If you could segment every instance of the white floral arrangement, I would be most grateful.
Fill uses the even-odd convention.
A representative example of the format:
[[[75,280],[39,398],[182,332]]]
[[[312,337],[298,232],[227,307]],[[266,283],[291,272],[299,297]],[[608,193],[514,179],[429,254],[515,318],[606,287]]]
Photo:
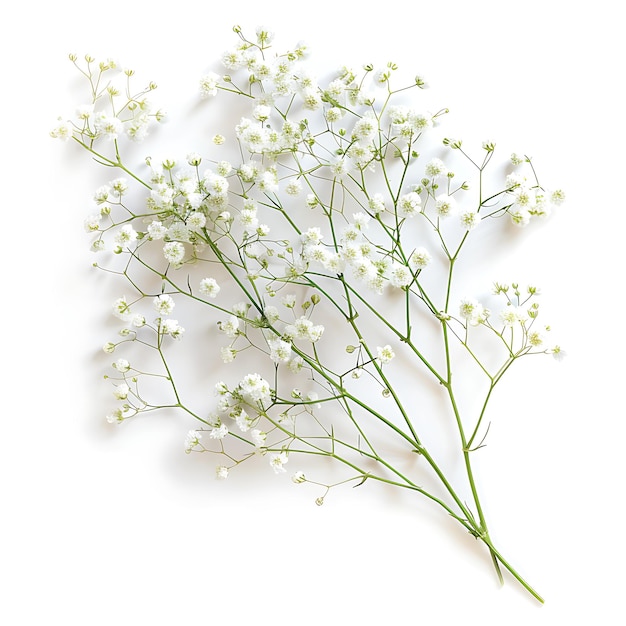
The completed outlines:
[[[489,429],[488,406],[496,386],[517,360],[532,355],[564,356],[540,318],[538,287],[500,282],[480,298],[464,293],[456,277],[493,251],[488,245],[545,216],[564,200],[564,192],[541,186],[530,158],[512,154],[505,173],[486,175],[497,148],[490,140],[478,148],[480,158],[471,157],[461,141],[437,133],[445,108],[434,113],[419,106],[422,77],[396,88],[397,65],[340,70],[323,83],[307,67],[308,48],[302,43],[282,54],[271,53],[274,34],[260,27],[250,39],[236,26],[237,43],[221,57],[226,74],[208,73],[199,81],[202,99],[227,98],[227,114],[236,121],[209,142],[199,138],[201,151],[133,163],[123,154],[167,116],[149,100],[156,85],[133,91],[134,71],[120,69],[115,62],[70,56],[90,90],[72,119],[61,119],[50,135],[76,143],[112,173],[94,195],[95,210],[84,221],[99,268],[123,281],[125,292],[111,306],[121,325],[118,337],[104,345],[104,352],[116,355],[109,378],[117,404],[106,418],[114,425],[156,411],[180,411],[190,419],[183,450],[215,457],[215,476],[225,480],[242,462],[264,460],[258,471],[289,472],[294,483],[312,485],[319,505],[333,487],[376,481],[424,496],[485,546],[501,581],[504,568],[540,602],[544,601],[495,547],[484,516],[472,464],[473,455],[484,446]],[[223,368],[222,380],[207,381],[196,370],[200,396],[176,375],[200,361]],[[456,485],[438,457],[444,449],[463,465],[463,485]],[[431,441],[433,419],[453,426],[444,441]],[[479,251],[471,246],[476,233],[483,232]],[[439,400],[432,406],[420,402],[431,393]]]

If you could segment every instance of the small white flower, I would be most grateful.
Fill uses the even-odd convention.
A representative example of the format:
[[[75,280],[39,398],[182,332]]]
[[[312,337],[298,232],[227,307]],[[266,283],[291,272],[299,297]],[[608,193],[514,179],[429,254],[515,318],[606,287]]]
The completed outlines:
[[[262,447],[265,443],[267,435],[263,432],[258,429],[254,429],[250,431],[250,435],[254,444],[257,448]]]
[[[301,356],[296,356],[287,363],[289,370],[293,373],[297,373],[301,371],[304,366],[304,361]]]
[[[173,311],[175,304],[173,299],[167,294],[162,294],[153,299],[153,305],[157,312],[162,315],[169,315]]]
[[[403,217],[411,217],[421,210],[421,197],[415,192],[410,192],[400,197],[398,204],[398,213]]]
[[[186,159],[187,163],[191,166],[196,167],[201,164],[202,158],[200,154],[195,152],[190,152],[192,153],[187,154]]]
[[[222,347],[220,350],[221,358],[224,363],[230,363],[235,360],[236,355],[236,351],[230,347]]]
[[[269,341],[270,353],[270,358],[276,363],[285,363],[290,360],[291,356],[291,345],[287,342],[279,339]]]
[[[323,236],[319,227],[310,227],[301,237],[303,242],[307,245],[314,245],[318,244],[323,240]]]
[[[163,252],[165,259],[169,262],[175,265],[180,264],[184,257],[185,252],[185,248],[182,243],[177,241],[168,242],[164,245]]]
[[[124,224],[120,229],[114,236],[114,240],[117,244],[121,246],[125,246],[132,243],[136,241],[137,237],[137,233],[130,224]]]
[[[474,210],[468,210],[460,213],[460,221],[462,227],[469,231],[473,229],[480,223],[480,219],[477,212]]]
[[[433,158],[425,167],[425,172],[428,177],[434,178],[440,176],[445,176],[448,172],[447,168],[441,159],[437,158]]]
[[[393,286],[401,288],[406,286],[410,284],[413,278],[411,271],[405,265],[394,263],[392,266],[390,274],[390,281]]]
[[[209,436],[212,439],[223,439],[228,433],[228,428],[223,424],[218,427],[214,428],[210,431]]]
[[[416,271],[416,270],[425,268],[431,261],[431,257],[428,251],[425,248],[421,247],[415,249],[411,255],[409,259],[409,263],[412,268]]]
[[[566,196],[565,197],[565,192],[562,190],[558,189],[558,190],[553,191],[550,197],[550,201],[556,206],[560,205],[565,202]]]
[[[125,400],[128,396],[130,390],[129,386],[125,383],[121,383],[115,387],[113,393],[116,399],[121,400]]]
[[[242,432],[247,432],[250,428],[254,421],[247,413],[242,407],[237,407],[234,416],[237,425]]]
[[[64,121],[60,121],[58,125],[54,129],[50,131],[50,137],[57,138],[66,141],[73,136],[73,129],[72,125],[68,122]]]
[[[446,194],[442,194],[436,197],[436,202],[435,206],[437,214],[441,217],[444,218],[454,214],[456,210],[456,201],[451,197]]]
[[[343,110],[337,107],[331,107],[325,111],[325,115],[327,122],[331,124],[337,122],[342,118],[344,114]]]
[[[215,391],[215,395],[223,396],[229,394],[228,386],[222,381],[219,381],[219,382],[215,384],[214,391]]]
[[[246,375],[240,382],[238,386],[240,391],[245,398],[253,402],[265,403],[271,399],[271,390],[269,384],[258,374],[255,373]]]
[[[245,302],[240,302],[232,306],[232,313],[236,316],[241,318],[246,317],[251,304]]]
[[[122,196],[128,189],[128,184],[125,178],[119,178],[111,181],[110,186],[112,190],[112,195],[118,198]]]
[[[132,316],[130,306],[127,302],[125,296],[119,298],[114,302],[113,307],[113,314],[120,319],[124,321],[129,320]]]
[[[290,295],[286,295],[281,298],[281,303],[287,308],[292,309],[295,307],[296,301],[296,296],[293,294],[288,294]]]
[[[185,331],[185,329],[179,325],[178,320],[167,319],[162,322],[161,327],[161,331],[165,334],[169,335],[175,339],[181,339]]]
[[[220,287],[217,282],[214,278],[206,277],[208,278],[203,278],[200,282],[200,291],[202,294],[212,298],[216,297],[220,290]]]
[[[526,312],[522,309],[517,307],[509,306],[499,314],[502,321],[506,327],[511,327],[518,323],[525,324],[528,319]]]
[[[167,230],[160,221],[154,221],[147,227],[148,236],[153,240],[158,240],[163,239],[167,232]]]
[[[302,183],[297,179],[289,182],[285,187],[285,192],[289,195],[296,196],[300,194],[302,190]]]
[[[84,222],[84,227],[86,232],[95,232],[99,230],[100,226],[101,214],[98,214],[87,217]]]
[[[276,474],[282,473],[286,471],[284,466],[288,461],[288,454],[282,452],[278,454],[272,454],[270,457],[270,465],[273,469]]]
[[[266,105],[260,104],[255,107],[253,111],[253,117],[257,120],[262,122],[266,121],[269,117],[271,113],[271,108]]]
[[[549,351],[557,361],[562,361],[566,356],[566,352],[562,350],[561,346],[556,345],[551,349]]]
[[[377,347],[378,358],[382,365],[390,362],[395,356],[394,352],[390,345],[386,345],[383,347]]]
[[[229,474],[229,470],[226,466],[220,465],[216,467],[216,478],[221,480],[225,480],[228,476]]]
[[[119,358],[113,365],[114,368],[118,371],[122,373],[126,373],[130,370],[130,366],[129,362],[125,359]]]
[[[123,422],[125,418],[122,410],[118,408],[113,411],[109,414],[106,417],[107,422],[112,424],[115,423],[119,423]]]
[[[110,187],[107,185],[103,185],[96,190],[94,194],[94,200],[97,204],[101,205],[108,201],[109,195],[111,191]]]
[[[194,448],[200,445],[200,441],[202,437],[202,433],[197,430],[191,430],[187,433],[184,444],[186,453],[190,453]]]
[[[211,72],[201,78],[199,88],[200,86],[200,94],[202,98],[205,98],[213,96],[217,94],[218,85],[221,77],[217,73]]]
[[[306,482],[306,478],[304,472],[300,471],[297,471],[296,473],[292,475],[292,481],[297,484],[300,484]]]
[[[205,227],[206,223],[206,217],[203,212],[196,211],[191,213],[187,219],[187,225],[193,230],[200,230]]]
[[[95,116],[94,126],[96,131],[99,136],[103,136],[109,140],[115,140],[123,133],[123,123],[116,117],[108,116],[104,113],[100,113]]]
[[[377,215],[385,210],[384,198],[382,194],[376,192],[369,200],[369,208],[373,213]]]
[[[321,325],[314,325],[310,320],[303,316],[302,316],[289,325],[285,329],[285,334],[289,337],[294,338],[307,339],[312,342],[316,342],[320,339],[324,331],[324,327]]]
[[[273,325],[280,319],[280,315],[277,308],[271,305],[267,305],[263,310],[263,314],[269,323]]]
[[[459,308],[460,315],[472,325],[475,326],[484,323],[489,315],[489,310],[485,309],[476,299],[466,298],[461,301]]]
[[[366,229],[370,220],[370,216],[364,213],[361,212],[353,214],[354,226],[360,230]]]
[[[227,320],[219,323],[219,329],[231,338],[236,336],[238,332],[239,324],[239,319],[234,315],[232,315],[227,318]]]

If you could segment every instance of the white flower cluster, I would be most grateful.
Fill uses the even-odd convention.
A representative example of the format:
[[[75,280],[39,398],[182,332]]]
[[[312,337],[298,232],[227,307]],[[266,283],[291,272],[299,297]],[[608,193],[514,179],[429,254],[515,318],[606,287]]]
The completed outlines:
[[[150,83],[147,88],[129,97],[127,82],[134,72],[128,69],[120,71],[115,61],[109,60],[98,63],[88,54],[84,59],[87,68],[80,71],[88,76],[91,86],[92,100],[76,107],[74,118],[67,120],[59,119],[59,123],[50,133],[52,137],[67,140],[73,137],[83,142],[89,142],[103,138],[112,142],[124,136],[134,141],[141,141],[147,136],[152,121],[163,122],[167,114],[161,109],[156,109],[146,95],[157,87],[154,83]],[[76,64],[78,60],[75,55],[70,55],[70,60]]]
[[[507,211],[515,225],[521,227],[528,225],[532,218],[545,217],[551,213],[552,207],[561,205],[565,200],[565,193],[561,190],[548,192],[523,175],[517,172],[513,172],[507,176],[506,182],[508,195],[511,201]]]
[[[376,68],[369,64],[357,71],[347,67],[320,79],[303,64],[308,49],[302,43],[274,57],[268,51],[275,35],[261,26],[250,41],[236,26],[237,44],[222,54],[223,73],[209,71],[199,81],[200,96],[210,108],[216,96],[232,99],[226,103],[231,127],[213,136],[208,156],[191,151],[183,158],[146,158],[140,168],[128,163],[127,141],[145,138],[151,122],[164,119],[147,98],[155,84],[133,95],[130,86],[131,71],[118,72],[114,62],[97,63],[89,56],[79,70],[89,83],[88,98],[69,120],[60,119],[52,137],[76,140],[97,162],[123,173],[94,192],[95,210],[83,221],[101,270],[126,280],[126,293],[112,302],[112,314],[123,323],[118,338],[103,345],[105,354],[134,349],[132,356],[115,358],[110,376],[116,407],[105,419],[119,424],[139,414],[179,409],[201,425],[186,432],[184,451],[219,455],[214,476],[223,480],[243,461],[264,456],[274,474],[282,475],[293,456],[325,457],[343,466],[351,475],[327,485],[296,470],[291,480],[324,488],[315,501],[321,505],[332,486],[371,478],[427,495],[489,549],[493,559],[529,588],[499,555],[487,531],[471,466],[471,453],[482,446],[488,430],[482,420],[494,386],[517,358],[530,354],[565,355],[560,346],[546,347],[549,327],[539,325],[538,288],[497,283],[491,296],[459,298],[457,260],[472,261],[465,241],[475,240],[472,230],[493,228],[504,215],[522,227],[564,201],[564,193],[541,188],[528,157],[511,156],[512,174],[482,177],[497,148],[493,140],[482,142],[483,164],[468,156],[460,139],[433,140],[440,115],[406,101],[407,89],[425,86],[419,75],[410,86],[395,85],[396,63]],[[470,504],[438,465],[439,447],[422,441],[420,413],[414,400],[423,380],[454,413],[464,445],[458,459],[473,490]],[[226,364],[237,361],[215,386],[214,400],[187,398],[188,381],[181,382],[180,363],[199,378],[220,359]],[[479,416],[464,411],[452,372],[490,384]],[[417,451],[422,468],[444,488],[436,497],[419,487],[410,467],[395,459],[414,457]],[[419,371],[408,389],[397,376],[414,364]],[[386,404],[384,411],[370,401],[372,388],[381,391]],[[173,316],[198,322],[181,344],[185,330]],[[425,351],[420,343],[426,333],[436,335]],[[488,231],[480,245],[494,240]],[[229,160],[219,156],[226,145]]]
[[[351,221],[343,230],[338,246],[329,246],[325,245],[319,228],[311,228],[302,236],[302,258],[306,263],[315,264],[332,274],[340,274],[348,270],[356,280],[367,285],[378,294],[382,294],[387,284],[397,288],[404,288],[412,283],[417,273],[429,263],[430,256],[424,248],[420,248],[414,252],[408,260],[393,259],[388,253],[383,252],[366,237],[365,232],[371,219],[369,215],[364,213],[354,213]]]
[[[534,352],[552,354],[557,361],[563,358],[564,353],[558,345],[551,348],[545,349],[546,337],[550,330],[547,326],[540,330],[535,326],[539,313],[539,303],[533,299],[539,294],[539,288],[529,285],[523,293],[515,282],[511,286],[507,284],[495,283],[493,291],[495,295],[501,295],[505,297],[505,306],[497,315],[499,323],[492,321],[490,309],[485,308],[476,298],[463,298],[459,304],[459,316],[472,326],[483,325],[498,335],[510,349],[511,353],[519,355]],[[517,341],[514,340],[517,332]]]

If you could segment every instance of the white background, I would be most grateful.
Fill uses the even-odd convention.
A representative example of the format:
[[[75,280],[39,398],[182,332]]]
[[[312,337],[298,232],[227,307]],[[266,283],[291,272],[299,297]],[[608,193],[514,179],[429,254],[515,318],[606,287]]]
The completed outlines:
[[[613,2],[414,2],[349,9],[347,3],[240,2],[222,5],[179,0],[175,3],[112,0],[99,4],[61,0],[38,8],[20,2],[3,22],[2,151],[2,352],[3,427],[0,437],[0,621],[11,626],[54,623],[67,625],[220,623],[371,624],[433,623],[512,624],[618,623],[623,613],[624,524],[619,511],[624,492],[623,330],[621,324],[624,215],[623,174],[623,40]],[[547,600],[541,607],[509,579],[499,588],[484,550],[429,505],[369,486],[336,494],[322,507],[314,506],[315,493],[268,473],[266,479],[215,481],[211,466],[181,452],[185,426],[174,418],[148,420],[112,430],[102,419],[112,404],[101,380],[108,302],[97,299],[104,277],[94,278],[82,225],[96,180],[84,163],[74,172],[62,145],[47,138],[57,116],[71,112],[73,72],[66,53],[116,57],[158,83],[167,109],[183,111],[195,97],[197,79],[232,41],[235,22],[251,31],[260,23],[272,28],[286,47],[303,38],[321,60],[384,63],[390,59],[423,75],[450,110],[450,134],[479,141],[488,138],[534,156],[543,180],[566,189],[570,201],[516,250],[514,266],[543,288],[546,312],[569,356],[565,362],[524,369],[504,401],[511,411],[498,422],[478,476],[495,540]]]

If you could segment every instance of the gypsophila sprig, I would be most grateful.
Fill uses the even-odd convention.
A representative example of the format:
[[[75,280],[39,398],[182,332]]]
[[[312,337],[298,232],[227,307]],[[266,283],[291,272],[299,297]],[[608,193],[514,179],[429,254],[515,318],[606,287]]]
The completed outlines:
[[[110,174],[96,189],[84,226],[99,261],[93,265],[120,279],[123,292],[108,307],[121,326],[118,336],[107,341],[102,350],[112,357],[113,406],[105,419],[115,425],[155,411],[181,411],[190,421],[181,438],[183,451],[213,458],[215,477],[224,480],[242,464],[262,461],[258,471],[316,489],[315,502],[320,506],[338,485],[376,481],[424,496],[484,545],[499,577],[503,567],[539,601],[543,601],[495,546],[489,533],[473,468],[473,455],[486,444],[489,401],[497,384],[519,359],[538,354],[565,355],[542,318],[537,286],[495,282],[492,295],[466,293],[457,280],[457,264],[481,267],[471,246],[475,233],[491,228],[490,240],[517,235],[517,229],[547,216],[565,200],[563,190],[542,187],[529,157],[512,154],[505,176],[485,174],[498,149],[494,140],[483,141],[476,160],[461,139],[443,138],[437,131],[446,109],[433,111],[422,104],[423,77],[397,86],[399,67],[395,62],[342,69],[322,82],[307,63],[309,50],[303,43],[274,54],[274,32],[262,26],[249,38],[236,26],[234,44],[195,86],[209,119],[216,117],[223,102],[223,128],[209,140],[203,128],[194,133],[199,139],[186,153],[132,163],[125,156],[127,143],[143,140],[166,115],[151,102],[154,82],[135,89],[136,74],[108,60],[69,58],[86,80],[85,96],[71,117],[60,119],[51,136],[78,143]],[[422,433],[432,419],[448,420],[459,432],[448,444],[466,470],[462,483],[452,484],[434,450]],[[195,355],[221,366],[222,380],[205,382],[214,393],[186,399],[184,355]],[[462,406],[457,393],[459,379],[481,381],[479,409]],[[447,408],[442,416],[424,416],[417,409],[421,384],[423,393],[439,393]],[[316,458],[329,459],[346,471],[343,480],[326,480]],[[414,466],[417,458],[419,476],[426,472],[440,484],[438,493],[422,487]],[[409,388],[398,382],[408,366],[421,374]]]

